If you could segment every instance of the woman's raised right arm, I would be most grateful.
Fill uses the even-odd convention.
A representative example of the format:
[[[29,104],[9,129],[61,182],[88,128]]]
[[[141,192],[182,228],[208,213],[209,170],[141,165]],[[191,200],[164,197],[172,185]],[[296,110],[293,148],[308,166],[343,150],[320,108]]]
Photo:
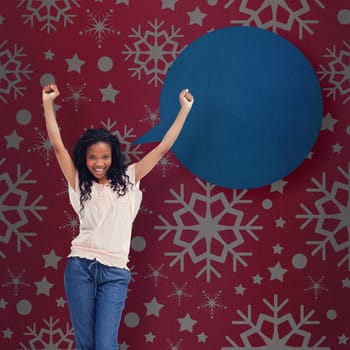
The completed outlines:
[[[69,153],[63,143],[60,131],[57,122],[54,109],[54,99],[60,95],[57,85],[51,84],[44,87],[42,91],[42,99],[43,103],[46,126],[49,139],[53,148],[58,162],[62,172],[65,178],[72,188],[75,189],[76,173],[77,171],[74,165],[71,157]]]

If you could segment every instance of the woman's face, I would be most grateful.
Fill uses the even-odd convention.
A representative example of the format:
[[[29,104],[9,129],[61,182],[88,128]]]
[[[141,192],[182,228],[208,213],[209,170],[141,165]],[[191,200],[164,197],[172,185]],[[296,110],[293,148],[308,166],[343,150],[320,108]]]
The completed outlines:
[[[107,172],[110,167],[112,163],[112,155],[111,148],[110,144],[103,142],[98,142],[87,147],[86,154],[86,164],[88,169],[92,174],[96,178],[99,180],[99,183],[104,184],[108,181]]]

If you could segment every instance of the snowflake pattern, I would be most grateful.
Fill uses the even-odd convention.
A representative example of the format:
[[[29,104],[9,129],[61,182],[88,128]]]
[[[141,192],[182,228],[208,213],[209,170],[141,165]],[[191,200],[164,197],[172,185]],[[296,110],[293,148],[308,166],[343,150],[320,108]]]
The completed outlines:
[[[320,81],[328,79],[328,82],[331,87],[325,87],[324,89],[327,93],[327,97],[332,96],[333,100],[335,100],[338,94],[344,98],[343,104],[344,104],[350,101],[350,77],[349,73],[350,69],[350,45],[344,41],[343,43],[347,50],[340,50],[338,53],[335,44],[332,49],[327,48],[327,53],[323,56],[329,59],[330,61],[327,67],[320,65],[321,70],[317,72],[320,76]]]
[[[43,320],[45,326],[39,330],[35,322],[32,327],[26,326],[28,331],[23,334],[31,337],[27,345],[20,343],[21,349],[26,350],[32,350],[41,349],[74,350],[73,330],[67,322],[65,331],[58,327],[59,319],[54,320],[52,316],[50,316],[49,320]]]
[[[84,30],[80,32],[80,35],[85,35],[83,34],[89,35],[96,41],[98,49],[102,47],[103,43],[107,36],[117,34],[117,30],[113,27],[113,22],[111,19],[113,12],[111,8],[108,13],[101,15],[95,15],[90,9],[87,10],[88,16],[88,26]]]
[[[188,284],[187,282],[182,285],[181,287],[177,286],[173,281],[172,284],[172,292],[167,296],[170,298],[176,298],[178,306],[181,306],[183,299],[188,297],[191,298],[192,296],[191,294],[187,293],[186,289]]]
[[[66,97],[62,98],[62,102],[69,102],[73,104],[76,113],[79,109],[79,107],[82,103],[91,102],[91,98],[85,95],[86,82],[77,86],[72,86],[72,85],[68,83],[67,85],[68,91],[68,93],[66,93]]]
[[[37,143],[29,149],[28,150],[29,154],[31,152],[35,152],[40,153],[44,160],[47,167],[51,166],[51,162],[54,157],[54,152],[52,146],[52,145],[49,139],[39,128],[35,127],[34,129],[37,136]]]
[[[227,309],[227,307],[223,304],[220,302],[222,292],[220,289],[220,291],[214,294],[210,294],[206,291],[202,291],[203,297],[204,297],[204,301],[199,307],[198,305],[198,309],[202,309],[208,311],[209,314],[211,319],[213,319],[215,314],[218,309]]]
[[[56,24],[63,20],[64,27],[67,27],[67,24],[73,24],[73,19],[77,15],[68,13],[75,7],[73,6],[80,7],[79,0],[52,0],[48,1],[26,0],[20,0],[18,7],[25,5],[25,9],[29,12],[21,16],[25,19],[24,23],[27,24],[29,23],[32,28],[36,21],[42,24],[40,30],[45,31],[49,34],[53,31],[57,31]]]
[[[221,347],[221,350],[232,350],[236,349],[245,350],[263,349],[276,350],[289,350],[293,349],[314,350],[330,350],[329,347],[320,346],[324,341],[326,337],[321,337],[317,342],[311,345],[312,334],[307,330],[309,325],[317,325],[321,322],[310,319],[316,311],[312,310],[305,314],[305,309],[303,305],[300,305],[299,320],[296,320],[291,313],[282,313],[284,307],[288,304],[289,300],[285,298],[280,304],[278,295],[274,295],[273,304],[266,299],[262,301],[271,313],[269,314],[260,313],[256,321],[254,321],[251,304],[249,305],[246,314],[238,308],[237,313],[242,320],[236,321],[232,321],[233,324],[240,325],[245,325],[250,328],[246,331],[242,332],[240,336],[243,346],[239,346],[231,337],[227,336],[226,340],[230,343],[230,347]],[[295,338],[299,338],[300,346],[295,346],[293,342],[296,342]],[[271,323],[271,327],[267,326]],[[271,328],[271,332],[267,331]]]
[[[152,179],[142,184],[146,202],[141,206],[135,229],[145,240],[144,251],[135,254],[132,244],[130,266],[131,280],[119,348],[123,350],[150,348],[169,350],[195,349],[318,350],[346,350],[350,342],[345,294],[350,290],[349,249],[349,200],[350,186],[347,151],[350,132],[347,110],[350,97],[348,74],[349,70],[350,43],[344,18],[348,11],[343,1],[307,0],[211,0],[197,1],[163,0],[145,2],[146,6],[132,0],[11,0],[4,3],[0,12],[0,27],[5,35],[0,41],[0,102],[3,106],[3,150],[0,160],[2,171],[0,210],[0,258],[4,263],[1,280],[0,311],[3,321],[1,349],[43,350],[75,349],[66,301],[62,297],[63,284],[56,284],[58,276],[64,272],[64,265],[53,267],[55,256],[43,258],[53,247],[62,257],[70,246],[62,247],[62,239],[75,238],[79,231],[78,218],[68,205],[67,182],[59,172],[52,147],[46,135],[38,92],[31,84],[42,86],[49,81],[61,81],[59,102],[75,120],[82,110],[93,109],[82,127],[106,127],[120,139],[128,163],[139,160],[152,145],[134,143],[138,136],[160,123],[159,93],[172,63],[190,41],[237,20],[272,31],[307,49],[325,97],[324,110],[331,116],[322,134],[329,142],[319,144],[318,153],[309,152],[312,162],[291,178],[290,187],[277,191],[274,185],[242,192],[201,183],[183,167],[173,152],[169,152],[157,163]],[[163,307],[158,317],[147,317],[144,307],[154,296],[158,301],[155,307]],[[59,177],[56,189],[45,177],[35,175],[38,171],[52,168]],[[59,231],[43,244],[39,244],[43,224]],[[319,324],[306,324],[300,316],[301,303],[306,314],[315,311],[308,320],[318,320]],[[55,202],[58,210],[52,221],[46,207]],[[244,229],[258,213],[257,219],[250,226],[256,240]],[[249,321],[248,308],[250,303],[250,323],[237,313],[238,308]],[[244,254],[237,260],[228,249]],[[159,40],[168,41],[169,47],[153,42]],[[42,306],[42,300],[53,309],[52,313]],[[285,343],[292,326],[297,330]],[[274,294],[279,295],[273,314]],[[29,255],[37,259],[31,262],[24,259]],[[322,189],[322,171],[327,181]],[[322,153],[330,160],[322,163]],[[197,228],[206,225],[208,233]],[[241,194],[244,201],[233,201]],[[42,273],[37,275],[36,262]]]
[[[56,196],[60,197],[61,196],[67,197],[68,193],[68,184],[65,178],[63,177],[61,177],[61,182],[62,190],[60,192],[56,192]]]
[[[77,215],[72,215],[66,210],[64,210],[64,213],[66,218],[66,222],[58,227],[60,228],[58,229],[65,230],[69,230],[71,233],[73,238],[75,238],[77,236],[79,229],[79,219]]]
[[[166,153],[168,154],[165,154],[159,162],[158,162],[156,167],[160,170],[163,178],[165,178],[170,168],[177,167],[178,167],[178,164],[174,161],[171,153]]]
[[[314,297],[317,300],[321,291],[328,291],[328,289],[327,288],[323,286],[322,282],[324,278],[324,276],[323,276],[317,281],[316,281],[310,276],[309,275],[309,279],[311,283],[311,286],[307,288],[304,289],[304,291],[313,291]]]
[[[30,80],[30,74],[34,72],[30,68],[30,63],[25,66],[21,60],[22,58],[28,56],[23,52],[23,48],[19,48],[15,43],[12,53],[10,49],[6,48],[7,41],[3,41],[0,45],[0,98],[3,102],[7,103],[6,98],[2,95],[10,95],[12,91],[15,99],[19,96],[23,96],[23,90],[27,89],[20,84],[26,79]]]
[[[180,194],[171,189],[170,191],[175,199],[164,201],[167,203],[176,204],[180,204],[182,208],[174,212],[175,225],[170,224],[162,215],[158,215],[164,226],[155,226],[155,229],[164,231],[158,240],[162,240],[175,230],[173,244],[181,248],[181,251],[173,252],[166,252],[165,255],[173,258],[169,266],[173,266],[178,263],[182,272],[184,271],[184,264],[185,256],[188,256],[195,265],[201,263],[205,266],[196,274],[197,278],[205,273],[207,282],[211,282],[212,273],[221,279],[221,275],[213,263],[225,263],[230,254],[232,258],[233,271],[236,272],[238,263],[245,267],[248,265],[245,259],[246,256],[251,256],[252,252],[244,252],[236,250],[244,244],[244,233],[258,242],[258,238],[253,231],[262,230],[262,227],[254,224],[258,218],[258,214],[244,224],[244,212],[234,208],[236,205],[250,203],[253,201],[243,199],[248,190],[237,191],[233,189],[232,196],[232,200],[229,202],[224,193],[213,194],[215,186],[204,182],[196,178],[196,180],[205,192],[204,194],[196,193],[192,193],[189,203],[186,202],[185,197],[184,185],[181,185]],[[199,207],[205,207],[204,216],[197,212]],[[194,233],[193,239],[189,238],[190,233]],[[186,216],[186,222],[183,220]]]
[[[146,116],[142,119],[141,118],[140,122],[145,122],[150,123],[153,128],[160,120],[160,112],[159,108],[155,110],[151,110],[149,106],[145,105],[146,112]]]
[[[167,341],[169,345],[169,349],[174,350],[181,350],[182,348],[181,343],[182,345],[183,339],[181,339],[177,342],[175,343],[169,339],[167,339]]]
[[[28,178],[31,172],[31,168],[22,173],[21,165],[17,164],[17,178],[12,181],[10,174],[6,172],[0,174],[0,184],[2,180],[6,188],[0,198],[0,219],[5,227],[5,231],[1,237],[0,235],[0,242],[6,244],[10,242],[13,237],[17,237],[17,252],[21,252],[22,246],[31,247],[31,243],[29,238],[38,235],[34,232],[23,232],[21,229],[29,223],[31,217],[28,217],[28,213],[32,214],[40,221],[44,220],[38,211],[47,210],[47,207],[39,204],[43,197],[42,194],[35,199],[30,204],[28,200],[29,193],[21,189],[21,186],[29,184],[29,185],[36,184],[37,180],[32,180]],[[5,254],[0,251],[0,256],[4,258]]]
[[[154,283],[154,286],[157,287],[159,282],[159,279],[164,278],[162,279],[167,279],[168,277],[168,276],[163,274],[162,271],[164,264],[162,264],[157,268],[153,267],[152,265],[148,264],[149,270],[150,271],[149,274],[144,276],[145,279],[152,279]]]
[[[9,279],[8,282],[2,284],[2,287],[8,287],[12,288],[15,296],[18,296],[19,291],[21,288],[28,287],[31,285],[25,282],[24,283],[23,276],[26,270],[24,268],[20,273],[16,273],[12,271],[9,269],[7,269],[8,275],[9,275]]]
[[[337,170],[345,177],[346,182],[335,181],[330,190],[327,190],[326,175],[324,172],[320,183],[315,177],[311,179],[315,187],[308,188],[306,192],[311,192],[323,194],[323,197],[315,201],[316,213],[314,213],[301,202],[301,207],[306,214],[296,214],[297,219],[305,219],[304,223],[300,226],[302,230],[308,226],[311,222],[316,221],[315,233],[320,236],[320,240],[316,241],[307,241],[307,244],[315,247],[312,252],[312,256],[320,252],[322,256],[322,260],[326,260],[327,251],[327,247],[331,246],[336,253],[344,252],[344,256],[338,263],[339,267],[345,264],[350,272],[350,223],[349,219],[350,205],[350,163],[349,161],[347,172],[342,168],[338,166]]]
[[[131,48],[127,45],[125,45],[126,50],[122,52],[126,56],[125,60],[127,60],[131,57],[134,57],[134,64],[138,67],[134,68],[129,68],[129,70],[133,72],[132,77],[136,76],[138,80],[141,80],[143,74],[149,77],[148,84],[152,84],[156,87],[163,82],[163,78],[166,74],[171,64],[181,51],[179,48],[179,43],[175,40],[184,36],[180,33],[179,35],[180,29],[175,29],[172,24],[170,33],[161,29],[165,21],[158,22],[156,18],[154,23],[148,22],[152,30],[147,30],[143,33],[140,25],[135,29],[131,30],[134,32],[128,37],[137,39],[134,43],[134,48]]]
[[[271,30],[276,33],[280,30],[291,31],[293,26],[296,24],[299,30],[299,39],[301,40],[305,31],[312,35],[313,33],[311,26],[317,24],[319,20],[305,19],[304,16],[310,11],[311,7],[309,3],[311,0],[304,0],[294,1],[293,6],[287,1],[277,1],[265,0],[261,1],[260,7],[257,8],[256,4],[252,4],[247,0],[242,0],[238,11],[248,16],[248,18],[244,20],[232,20],[229,22],[235,25],[254,26],[264,29]],[[313,0],[320,8],[325,8],[324,4],[319,0]],[[229,7],[233,4],[234,0],[230,0],[225,4],[225,8]]]

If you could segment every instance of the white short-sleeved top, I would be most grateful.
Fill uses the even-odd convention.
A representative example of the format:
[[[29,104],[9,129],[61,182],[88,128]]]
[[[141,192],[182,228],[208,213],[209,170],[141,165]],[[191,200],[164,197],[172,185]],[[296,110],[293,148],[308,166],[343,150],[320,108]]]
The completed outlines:
[[[105,265],[123,268],[128,268],[127,266],[131,240],[132,225],[141,205],[142,193],[139,187],[139,183],[135,184],[135,163],[127,167],[126,173],[129,177],[130,182],[135,185],[130,185],[129,189],[125,195],[119,197],[117,193],[113,191],[109,184],[104,185],[94,182],[91,189],[91,198],[84,202],[84,209],[80,215],[80,192],[79,187],[78,176],[76,182],[76,189],[69,187],[69,198],[72,206],[79,217],[80,221],[80,228],[79,235],[72,242],[70,256],[72,256],[90,259],[95,259]]]

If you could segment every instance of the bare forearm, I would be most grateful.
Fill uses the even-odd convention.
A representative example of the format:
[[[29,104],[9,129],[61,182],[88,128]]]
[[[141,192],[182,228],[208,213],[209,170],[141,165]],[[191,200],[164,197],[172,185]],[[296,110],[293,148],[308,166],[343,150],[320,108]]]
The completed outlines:
[[[43,104],[44,108],[45,121],[48,135],[50,141],[56,152],[61,146],[62,148],[63,144],[59,127],[56,120],[53,102],[49,101],[45,101]]]
[[[193,101],[193,97],[187,89],[181,91],[179,98],[180,103],[181,107],[173,123],[168,130],[160,143],[145,156],[141,160],[136,163],[135,170],[135,180],[137,184],[142,178],[150,172],[159,161],[171,148],[175,142],[179,135],[183,127],[189,113],[192,107]]]
[[[180,110],[176,118],[173,123],[164,136],[161,142],[163,150],[163,154],[169,151],[175,142],[179,135],[184,125],[188,115],[190,111],[190,108],[183,106]]]

